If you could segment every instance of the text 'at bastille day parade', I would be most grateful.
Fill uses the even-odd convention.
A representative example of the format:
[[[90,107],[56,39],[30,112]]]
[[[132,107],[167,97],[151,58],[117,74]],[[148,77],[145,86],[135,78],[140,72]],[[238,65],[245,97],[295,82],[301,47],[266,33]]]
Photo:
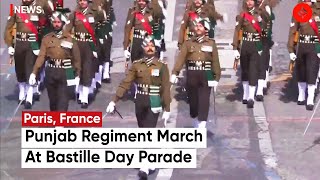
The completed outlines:
[[[3,39],[0,50],[1,62],[1,113],[0,118],[1,146],[0,157],[1,179],[164,179],[183,180],[187,179],[258,180],[270,179],[307,180],[319,179],[320,155],[320,111],[319,105],[320,77],[320,0],[7,0],[1,2],[1,32]],[[20,167],[21,113],[25,110],[32,111],[86,112],[91,111],[103,112],[103,127],[126,128],[132,127],[143,128],[206,128],[208,133],[207,148],[197,150],[197,169],[158,169],[147,167],[135,169],[52,169],[43,172],[38,169],[27,170]],[[16,12],[17,8],[11,7],[41,7],[41,12],[34,11],[28,13]]]

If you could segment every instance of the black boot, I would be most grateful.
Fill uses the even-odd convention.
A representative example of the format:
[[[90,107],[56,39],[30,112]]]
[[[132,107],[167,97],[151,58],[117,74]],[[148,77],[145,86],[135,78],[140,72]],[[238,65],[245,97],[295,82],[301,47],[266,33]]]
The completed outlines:
[[[256,100],[262,102],[264,100],[264,96],[262,95],[257,95],[256,98]]]
[[[313,111],[314,107],[314,105],[307,105],[306,108],[308,111]]]
[[[88,107],[88,103],[82,103],[81,106],[82,109],[87,109]]]
[[[248,100],[247,108],[253,108],[254,106],[254,100],[250,99],[251,100]]]
[[[299,101],[298,100],[297,105],[305,105],[305,101]]]
[[[248,102],[248,100],[242,100],[242,104],[247,104]]]
[[[24,104],[25,109],[32,109],[32,104],[30,102],[26,101]]]
[[[33,96],[33,100],[35,101],[39,101],[40,99],[40,93],[34,93]]]

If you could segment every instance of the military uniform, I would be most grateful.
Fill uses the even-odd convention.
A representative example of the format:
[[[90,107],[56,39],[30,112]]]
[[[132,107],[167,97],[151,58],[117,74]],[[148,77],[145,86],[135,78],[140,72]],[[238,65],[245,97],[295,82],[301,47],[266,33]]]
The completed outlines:
[[[39,36],[38,32],[39,22],[40,15],[36,13],[25,14],[21,13],[9,17],[7,23],[5,30],[4,37],[6,43],[10,49],[13,49],[13,42],[12,29],[16,23],[16,40],[14,49],[11,55],[13,55],[15,62],[15,67],[16,75],[19,85],[19,100],[22,101],[25,99],[25,108],[30,109],[32,105],[33,101],[33,92],[34,87],[29,85],[27,82],[28,78],[32,71],[32,69],[39,51]],[[30,6],[37,6],[36,1],[33,1]]]
[[[96,26],[98,22],[103,22],[103,16],[100,11],[95,10],[89,6],[85,9],[81,9],[78,6],[75,11],[70,14],[69,18],[69,22],[65,28],[65,33],[70,35],[73,28],[74,28],[74,38],[77,42],[80,50],[81,60],[81,73],[80,77],[81,77],[79,89],[79,103],[81,103],[83,108],[88,108],[88,98],[90,91],[90,87],[95,86],[94,77],[95,79],[95,74],[98,70],[97,49],[97,41],[95,31]]]
[[[210,39],[206,36],[198,38],[193,37],[182,45],[180,53],[176,61],[176,63],[173,69],[172,74],[177,76],[184,65],[187,64],[187,91],[189,99],[190,112],[190,116],[194,119],[195,127],[200,127],[205,128],[208,117],[210,103],[210,99],[211,87],[216,86],[214,83],[220,81],[221,72],[217,48],[214,40]]]
[[[154,19],[155,20],[160,19],[162,16],[162,10],[158,3],[153,1],[152,0],[152,4],[147,4],[147,6],[145,9],[141,9],[137,6],[133,6],[135,7],[129,9],[125,27],[124,34],[124,40],[123,44],[124,50],[131,51],[131,62],[135,62],[134,61],[142,58],[143,56],[143,50],[141,46],[142,43],[144,39],[147,35],[153,35],[154,31],[153,30],[155,23]],[[132,40],[131,38],[130,36],[132,36]]]
[[[319,40],[319,32],[318,28],[320,24],[320,17],[319,19],[320,12],[315,3],[312,5],[313,13],[312,18],[307,22],[302,23],[298,22],[293,18],[290,26],[289,38],[288,43],[288,50],[290,54],[290,60],[295,61],[296,67],[299,92],[298,101],[298,105],[305,105],[305,99],[306,89],[308,89],[308,96],[306,104],[307,104],[307,110],[313,110],[314,106],[314,97],[316,86],[316,82],[318,74],[319,68],[320,47]],[[298,36],[297,48],[295,48],[295,38],[297,32]]]
[[[259,73],[263,66],[261,62],[261,55],[263,50],[263,46],[261,40],[261,27],[259,23],[263,23],[263,21],[268,21],[269,14],[266,12],[253,7],[250,11],[245,5],[246,1],[244,1],[244,10],[236,18],[236,23],[234,35],[232,43],[236,59],[240,58],[241,72],[241,79],[242,81],[244,94],[243,95],[243,104],[247,104],[247,108],[253,108],[254,104],[254,99],[256,88],[258,81],[260,73]]]
[[[110,80],[110,68],[112,64],[111,57],[111,49],[113,38],[112,39],[113,27],[115,23],[116,25],[116,20],[114,10],[112,7],[112,0],[93,0],[93,6],[102,9],[105,17],[105,21],[102,21],[104,22],[98,24],[96,30],[97,38],[99,39],[98,44],[99,69],[99,72],[96,73],[96,80],[100,85],[103,78],[107,82],[111,81]]]
[[[116,92],[116,96],[112,99],[115,103],[124,96],[125,92],[130,89],[131,83],[134,82],[137,84],[137,96],[135,106],[136,113],[136,117],[138,122],[138,126],[143,128],[152,127],[156,127],[158,119],[159,113],[163,108],[166,112],[170,112],[170,104],[171,102],[170,91],[169,72],[167,64],[155,57],[149,59],[145,58],[135,61],[129,70],[127,76],[121,83]]]
[[[37,74],[43,64],[47,61],[47,65],[45,70],[46,74],[45,81],[45,85],[47,89],[50,105],[50,111],[68,111],[68,94],[67,85],[69,80],[68,77],[72,78],[72,76],[79,76],[81,71],[80,52],[78,47],[77,42],[73,41],[71,37],[68,37],[51,32],[44,37],[42,41],[40,52],[33,69],[33,74]]]
[[[274,14],[273,14],[270,6],[270,2],[268,0],[264,0],[260,5],[256,7],[261,11],[267,12],[269,17],[267,21],[262,21],[261,26],[262,30],[261,35],[261,40],[263,48],[261,56],[261,62],[262,60],[261,68],[259,72],[258,83],[256,95],[256,100],[259,101],[263,101],[264,90],[266,91],[268,78],[269,76],[269,72],[271,72],[272,68],[272,63],[271,59],[272,53],[271,49],[273,45],[272,36],[272,26],[274,19]]]
[[[214,37],[214,27],[217,20],[222,20],[223,16],[216,12],[216,11],[212,5],[208,4],[204,4],[200,7],[198,8],[193,5],[193,0],[191,0],[187,3],[190,4],[190,8],[187,4],[187,8],[188,8],[184,14],[181,24],[180,29],[178,43],[178,47],[180,48],[184,41],[190,38],[194,35],[193,28],[194,30],[194,25],[192,24],[195,19],[200,18],[205,19],[203,18],[208,18],[211,24],[211,28],[208,33],[209,37],[213,39]],[[187,38],[186,36],[187,33]]]

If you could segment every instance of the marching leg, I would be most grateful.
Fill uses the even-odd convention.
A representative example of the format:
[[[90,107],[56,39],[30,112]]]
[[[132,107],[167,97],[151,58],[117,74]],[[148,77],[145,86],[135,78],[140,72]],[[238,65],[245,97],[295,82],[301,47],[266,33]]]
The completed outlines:
[[[19,104],[20,102],[21,101],[25,101],[25,97],[27,92],[26,91],[26,83],[24,82],[20,82],[19,84],[18,82],[19,88]]]
[[[315,93],[316,85],[310,84],[308,84],[308,92],[307,105],[306,109],[312,111],[314,107],[314,97]]]
[[[242,82],[243,88],[243,98],[242,102],[243,104],[247,104],[248,103],[249,91],[249,82],[248,81],[244,81]]]
[[[299,91],[298,100],[297,104],[300,105],[304,105],[305,103],[305,96],[306,86],[306,82],[298,82],[298,87]]]
[[[26,85],[27,89],[27,93],[25,105],[25,109],[30,109],[32,108],[33,94],[33,89],[34,87],[28,84]]]
[[[82,89],[82,96],[81,103],[82,101],[81,108],[86,109],[88,108],[88,103],[89,89],[91,87],[83,86]]]
[[[249,86],[249,91],[248,102],[247,107],[249,108],[253,108],[254,106],[254,96],[255,94],[256,86]]]
[[[261,79],[259,79],[258,82],[257,92],[257,96],[256,97],[257,101],[263,101],[263,90],[265,82],[265,80]]]

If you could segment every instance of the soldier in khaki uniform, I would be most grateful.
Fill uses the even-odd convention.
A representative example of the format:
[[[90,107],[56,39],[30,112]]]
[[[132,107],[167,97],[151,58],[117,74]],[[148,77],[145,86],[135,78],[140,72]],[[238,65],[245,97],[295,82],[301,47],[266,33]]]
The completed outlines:
[[[219,60],[218,52],[215,41],[209,38],[206,34],[210,29],[210,22],[202,19],[198,19],[195,23],[195,36],[190,39],[183,44],[175,65],[173,69],[170,81],[176,84],[177,78],[184,64],[187,64],[187,91],[189,99],[190,111],[190,115],[194,120],[194,127],[205,128],[207,122],[209,110],[210,102],[210,95],[212,87],[216,88],[220,79],[221,74],[221,70]]]
[[[62,31],[63,27],[67,21],[67,17],[63,14],[57,11],[52,14],[51,19],[54,31],[48,34],[43,38],[39,55],[34,66],[32,74],[30,75],[29,82],[32,85],[36,83],[36,76],[43,64],[47,61],[47,65],[45,69],[46,73],[45,81],[45,85],[47,89],[50,105],[50,111],[68,111],[68,100],[69,100],[67,91],[68,82],[76,76],[75,81],[81,81],[79,77],[81,68],[80,56],[80,52],[76,42],[73,42],[72,38],[64,36]],[[78,82],[74,83],[78,85]]]
[[[259,73],[262,68],[261,57],[263,46],[261,40],[261,35],[262,31],[259,23],[263,23],[263,21],[268,21],[269,16],[267,12],[261,11],[255,7],[257,2],[253,0],[245,0],[243,4],[243,11],[236,18],[236,25],[232,45],[233,45],[235,60],[235,70],[240,59],[241,63],[241,79],[242,81],[244,94],[243,95],[243,104],[247,104],[247,108],[253,108],[254,104],[254,98],[257,84],[258,84]],[[242,31],[242,34],[239,33]]]
[[[68,22],[65,29],[65,33],[70,36],[73,28],[74,30],[74,38],[77,42],[80,50],[81,60],[81,69],[79,91],[79,98],[78,103],[80,103],[82,108],[88,108],[89,95],[91,87],[95,87],[95,81],[94,83],[95,74],[98,69],[97,57],[97,40],[95,32],[95,28],[98,22],[102,22],[104,20],[101,11],[96,10],[90,6],[88,0],[78,0],[78,5],[75,11],[70,14]]]
[[[9,17],[7,23],[5,30],[4,36],[5,42],[8,46],[8,51],[9,55],[14,57],[15,63],[15,67],[16,75],[19,85],[19,101],[23,101],[26,109],[31,109],[33,101],[33,92],[34,87],[28,84],[28,78],[30,75],[37,56],[39,52],[39,39],[38,28],[40,15],[36,13],[32,14],[32,13],[28,14],[20,13]],[[37,6],[36,1],[32,0],[22,0],[22,6]],[[12,29],[16,23],[16,40],[15,47],[13,47],[13,42]]]
[[[256,7],[260,11],[262,11],[267,12],[269,17],[267,21],[262,21],[261,26],[262,30],[261,35],[261,40],[263,48],[262,54],[261,55],[261,59],[262,63],[260,67],[258,81],[257,89],[256,94],[256,100],[259,101],[263,101],[264,99],[264,91],[266,94],[267,88],[267,83],[269,78],[269,74],[272,70],[272,60],[271,62],[272,55],[272,51],[271,49],[273,45],[272,36],[272,26],[274,19],[274,15],[272,12],[271,8],[271,4],[269,0],[257,0]]]
[[[205,3],[205,0],[192,0],[192,3],[190,0],[187,4],[187,8],[188,8],[184,14],[181,24],[180,29],[178,43],[178,47],[180,48],[185,40],[191,38],[194,34],[193,30],[194,28],[192,22],[198,18],[208,18],[210,22],[211,25],[215,24],[215,21],[219,20],[223,20],[223,16],[216,12],[216,11],[213,6],[207,3]],[[213,35],[212,30],[211,28],[208,32],[209,38],[214,38],[214,33]],[[187,38],[185,37],[187,31],[188,29]],[[209,26],[212,27],[213,29],[213,26]]]
[[[128,60],[131,56],[131,62],[143,58],[143,50],[141,46],[144,38],[148,35],[153,35],[153,31],[156,20],[160,19],[163,15],[162,14],[162,10],[157,1],[153,0],[150,3],[150,0],[136,0],[135,3],[136,3],[134,7],[129,9],[125,27],[124,34],[124,40],[123,44],[124,50],[124,55]],[[133,36],[131,40],[130,36]]]
[[[291,63],[295,62],[296,66],[299,93],[297,105],[306,105],[306,110],[313,110],[314,106],[314,100],[316,85],[316,81],[319,69],[320,48],[319,39],[319,35],[318,28],[320,24],[320,20],[319,16],[320,14],[319,10],[316,5],[316,0],[309,1],[305,0],[303,2],[311,6],[313,10],[313,14],[311,19],[307,22],[302,23],[298,22],[293,18],[290,27],[289,37],[288,44],[288,50],[290,54]],[[299,36],[297,47],[295,47],[294,39],[297,32]],[[307,95],[308,95],[306,103],[305,100],[306,89],[308,89]]]
[[[112,100],[109,104],[106,110],[107,113],[112,113],[115,108],[115,103],[124,96],[125,92],[129,90],[132,82],[135,81],[138,87],[137,92],[137,96],[135,106],[136,117],[140,128],[156,128],[159,114],[164,108],[164,112],[162,117],[166,123],[169,118],[170,114],[170,102],[171,104],[170,89],[169,72],[167,64],[159,60],[156,56],[156,52],[155,43],[152,37],[149,36],[145,38],[143,43],[144,53],[144,58],[141,59],[134,62],[129,70],[127,75],[125,79],[121,82],[116,92],[116,96],[114,96]],[[147,179],[148,174],[151,174],[156,169],[145,168],[141,168],[138,174],[141,179]]]
[[[95,80],[101,85],[102,79],[106,82],[109,83],[111,79],[110,76],[110,68],[112,64],[111,57],[111,49],[113,38],[112,34],[113,32],[113,28],[116,24],[116,20],[114,10],[112,6],[113,1],[111,0],[93,0],[93,6],[103,11],[104,18],[105,20],[101,23],[98,24],[96,30],[97,38],[99,39],[98,44],[99,69],[99,70],[96,74]]]

